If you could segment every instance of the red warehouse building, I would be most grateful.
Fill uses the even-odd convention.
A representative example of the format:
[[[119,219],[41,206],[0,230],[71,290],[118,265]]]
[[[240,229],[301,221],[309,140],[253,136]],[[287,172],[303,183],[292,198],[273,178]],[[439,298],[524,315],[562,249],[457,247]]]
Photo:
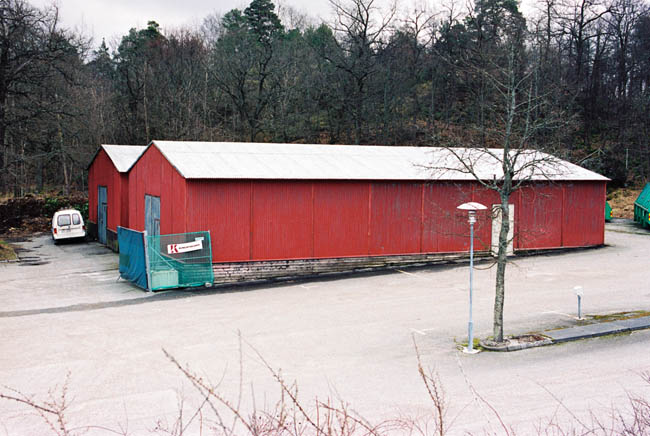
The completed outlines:
[[[153,141],[129,171],[128,227],[155,235],[210,230],[216,282],[239,279],[246,274],[279,275],[295,270],[322,272],[359,268],[381,264],[417,262],[440,258],[439,254],[469,251],[468,218],[455,208],[463,202],[476,201],[491,207],[500,202],[496,193],[485,188],[470,175],[452,169],[436,170],[442,155],[449,162],[449,151],[441,148],[244,143],[216,143]],[[607,178],[568,162],[553,158],[547,164],[551,170],[529,175],[523,187],[511,196],[512,249],[516,251],[603,245],[604,241],[604,215]],[[498,232],[491,213],[483,213],[476,228],[476,249],[488,251]],[[474,168],[484,181],[499,177],[500,163],[478,159]]]
[[[91,162],[88,169],[88,188],[89,216],[88,221],[89,232],[97,237],[99,241],[117,251],[117,226],[127,226],[129,209],[127,205],[129,188],[128,171],[147,147],[143,146],[115,145],[101,145]]]

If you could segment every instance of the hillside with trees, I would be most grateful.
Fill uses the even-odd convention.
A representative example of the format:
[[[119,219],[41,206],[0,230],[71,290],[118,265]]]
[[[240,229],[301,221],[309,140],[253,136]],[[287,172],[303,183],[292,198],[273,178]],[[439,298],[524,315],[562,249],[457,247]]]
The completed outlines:
[[[425,8],[378,8],[374,0],[331,0],[332,16],[325,22],[317,22],[303,12],[288,8],[278,10],[270,0],[254,0],[244,9],[205,17],[200,28],[167,29],[152,20],[145,29],[132,29],[116,41],[96,43],[59,25],[56,8],[39,9],[22,0],[0,1],[0,193],[19,195],[52,187],[85,190],[87,165],[100,143],[147,144],[151,139],[185,140],[328,143],[483,147],[498,146],[508,125],[527,126],[526,146],[550,151],[563,158],[605,174],[618,185],[642,183],[650,178],[650,8],[646,0],[536,0],[532,11],[523,14],[516,0],[477,0],[471,5],[445,0]],[[506,93],[515,105],[526,104],[527,111],[508,111],[503,100]]]

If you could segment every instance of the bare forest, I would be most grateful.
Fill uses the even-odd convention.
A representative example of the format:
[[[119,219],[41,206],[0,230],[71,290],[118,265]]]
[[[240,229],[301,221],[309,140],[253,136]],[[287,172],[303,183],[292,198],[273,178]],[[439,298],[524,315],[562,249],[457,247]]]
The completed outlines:
[[[504,132],[528,148],[543,149],[610,177],[616,185],[637,184],[650,179],[650,6],[645,0],[537,0],[523,13],[517,0],[476,0],[472,3],[449,0],[415,6],[406,2],[379,7],[373,0],[330,0],[332,14],[325,22],[315,21],[307,12],[273,5],[270,0],[254,0],[245,8],[207,16],[198,28],[165,28],[154,21],[112,41],[94,41],[61,26],[56,8],[39,9],[22,0],[0,0],[0,193],[18,196],[48,189],[85,190],[86,167],[100,143],[146,145],[151,139],[180,140],[329,143],[485,147],[503,147]],[[518,131],[508,131],[512,125],[536,126]]]

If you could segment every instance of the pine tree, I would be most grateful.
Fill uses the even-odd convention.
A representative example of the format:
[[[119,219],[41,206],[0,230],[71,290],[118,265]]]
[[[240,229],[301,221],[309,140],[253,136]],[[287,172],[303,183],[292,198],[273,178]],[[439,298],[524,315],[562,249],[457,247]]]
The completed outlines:
[[[274,12],[275,5],[269,0],[253,0],[250,4],[244,11],[244,15],[248,23],[249,30],[261,43],[268,44],[277,36],[282,33],[283,27],[278,16]]]

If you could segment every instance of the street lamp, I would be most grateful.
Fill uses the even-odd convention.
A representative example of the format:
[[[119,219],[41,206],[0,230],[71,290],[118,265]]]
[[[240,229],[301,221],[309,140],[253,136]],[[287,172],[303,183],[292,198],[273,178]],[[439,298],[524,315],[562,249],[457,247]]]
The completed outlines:
[[[474,354],[479,351],[473,349],[473,324],[472,311],[473,289],[473,257],[474,247],[473,243],[474,235],[474,224],[476,221],[476,211],[488,209],[487,207],[477,202],[468,202],[458,206],[456,209],[468,211],[468,221],[470,225],[470,275],[469,298],[469,311],[468,334],[468,346],[463,351],[469,354]]]

